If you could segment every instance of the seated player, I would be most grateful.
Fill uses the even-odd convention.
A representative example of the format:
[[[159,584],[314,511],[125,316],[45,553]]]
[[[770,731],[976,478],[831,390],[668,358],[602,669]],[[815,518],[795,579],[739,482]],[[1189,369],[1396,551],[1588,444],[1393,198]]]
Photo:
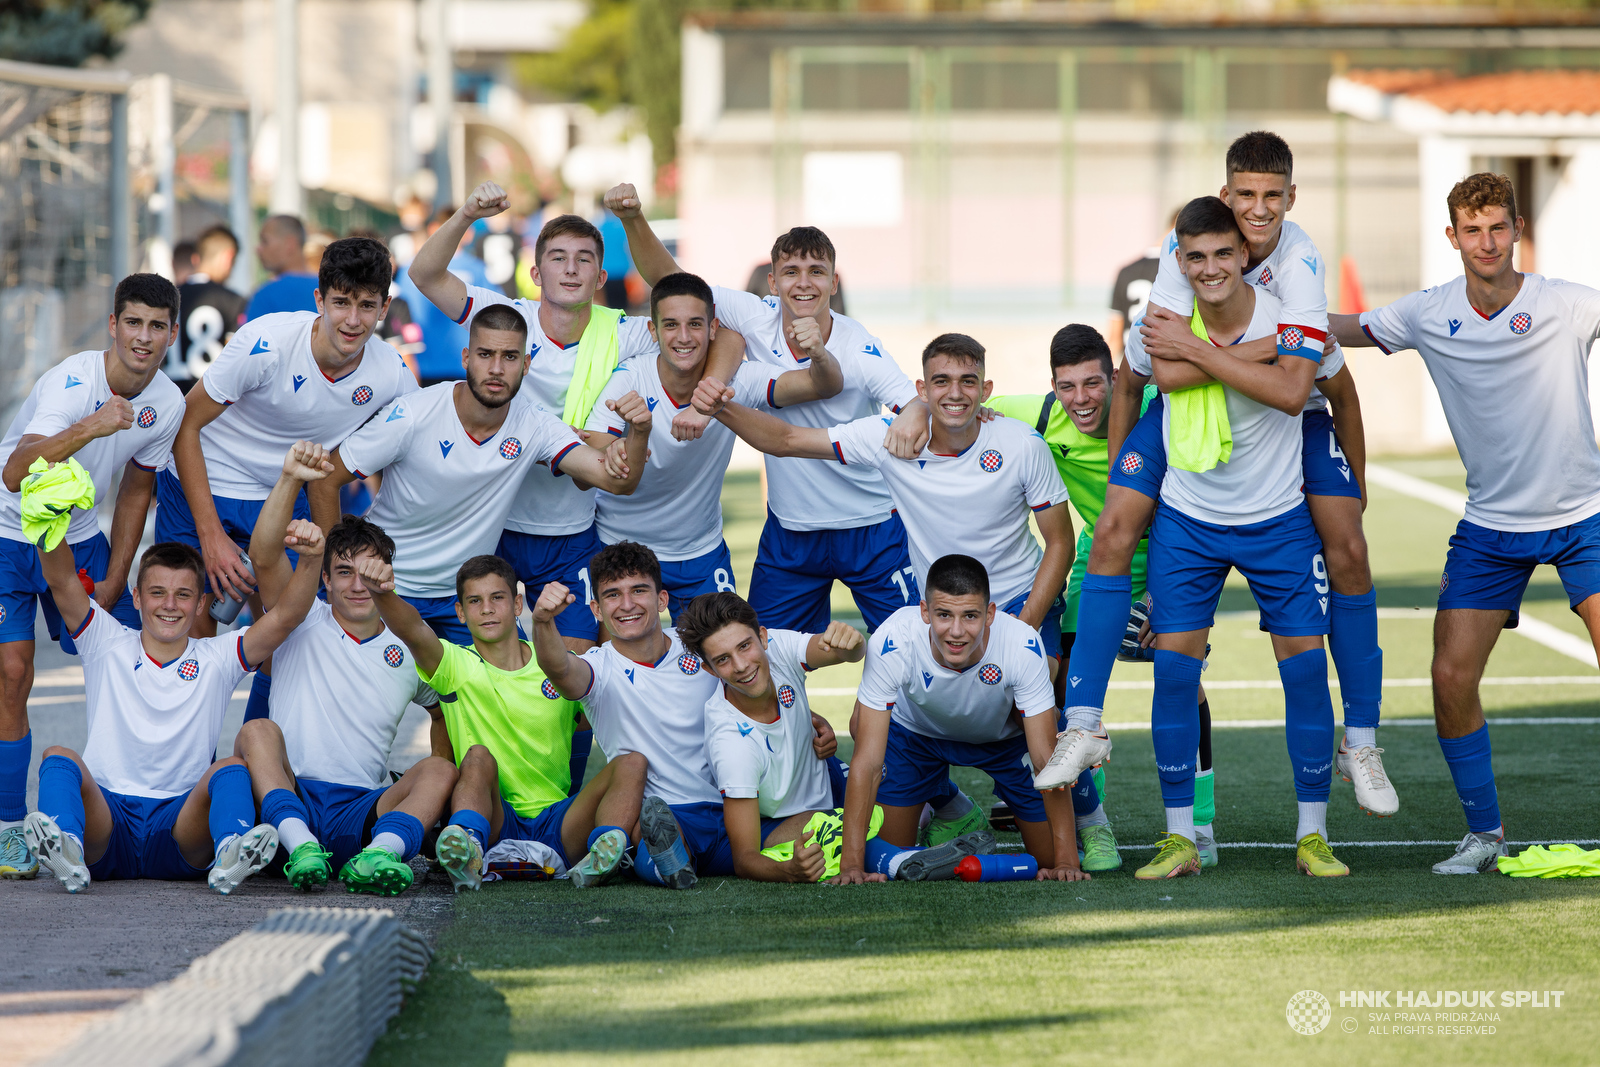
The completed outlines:
[[[435,855],[456,888],[481,888],[484,853],[500,840],[534,840],[554,850],[570,870],[573,884],[582,887],[604,884],[622,867],[630,841],[635,841],[645,774],[644,759],[628,754],[611,761],[575,794],[570,790],[571,748],[579,708],[557,691],[516,629],[523,603],[511,565],[496,555],[470,557],[457,571],[457,617],[473,638],[471,647],[441,640],[414,607],[396,593],[392,564],[373,554],[358,559],[357,572],[374,600],[384,624],[408,646],[423,683],[451,695],[440,704],[448,740],[435,739],[435,750],[451,755],[460,768],[447,825],[439,836]]]
[[[89,735],[82,756],[58,745],[46,750],[39,773],[38,809],[24,821],[25,837],[41,863],[71,892],[82,892],[92,879],[141,878],[185,880],[203,877],[225,896],[273,859],[279,839],[271,824],[256,824],[249,772],[239,758],[213,759],[218,739],[236,684],[279,646],[305,616],[317,592],[317,562],[323,550],[323,533],[307,520],[288,522],[284,543],[314,565],[297,571],[272,612],[244,630],[197,640],[189,628],[201,603],[204,569],[198,551],[177,543],[156,544],[142,555],[134,598],[143,628],[134,632],[93,603],[80,582],[70,547],[64,541],[40,556],[44,576],[83,659]]]
[[[1056,714],[1047,662],[1036,630],[995,608],[985,568],[971,556],[949,554],[928,568],[921,607],[900,609],[872,635],[856,705],[857,729],[845,806],[840,883],[905,877],[905,865],[916,864],[925,878],[949,878],[963,856],[992,848],[993,836],[982,830],[919,852],[913,851],[922,805],[942,787],[952,766],[974,767],[992,776],[996,792],[1012,808],[1027,851],[1039,862],[1039,880],[1086,880],[1078,859],[1072,801],[1062,789],[1039,793],[1027,767],[1040,770],[1049,758],[1056,738]],[[873,803],[883,806],[884,821],[877,842],[866,839]]]
[[[633,871],[646,881],[676,889],[691,889],[701,875],[734,873],[733,857],[722,819],[722,797],[712,779],[704,745],[706,705],[719,683],[673,629],[661,627],[660,616],[669,601],[655,554],[644,545],[625,541],[607,546],[594,556],[589,566],[595,597],[592,607],[611,639],[579,656],[565,649],[553,620],[574,598],[561,583],[548,583],[535,604],[533,641],[539,664],[561,696],[580,701],[602,750],[612,761],[630,754],[649,763],[639,818],[642,846],[635,854]]]
[[[314,601],[306,618],[259,669],[278,680],[270,694],[270,717],[246,721],[235,739],[234,752],[248,766],[263,821],[274,825],[287,855],[283,875],[299,890],[325,885],[334,869],[348,891],[395,895],[412,884],[411,858],[419,851],[424,834],[443,814],[456,781],[454,762],[437,754],[423,758],[391,785],[387,767],[399,725],[411,702],[427,707],[437,717],[438,696],[420,680],[404,648],[385,626],[357,568],[364,558],[392,562],[393,542],[380,528],[364,519],[347,516],[329,531],[321,565],[327,599]],[[286,526],[304,484],[325,478],[333,467],[321,445],[299,441],[284,459],[282,474],[262,507],[251,546],[251,559],[263,605],[270,615],[294,575],[281,541],[269,532]]]
[[[836,745],[832,727],[809,709],[804,676],[812,670],[842,662],[859,662],[865,653],[862,634],[840,621],[831,621],[822,635],[762,628],[753,608],[734,592],[718,592],[697,597],[680,618],[678,632],[685,645],[722,684],[705,704],[705,746],[712,773],[723,797],[723,815],[737,876],[751,880],[812,883],[824,877],[831,857],[837,874],[838,834],[824,831],[802,841],[814,816],[824,812],[830,820],[841,801],[844,776],[837,760],[829,760]],[[763,849],[793,841],[792,858],[780,861],[763,854]]]

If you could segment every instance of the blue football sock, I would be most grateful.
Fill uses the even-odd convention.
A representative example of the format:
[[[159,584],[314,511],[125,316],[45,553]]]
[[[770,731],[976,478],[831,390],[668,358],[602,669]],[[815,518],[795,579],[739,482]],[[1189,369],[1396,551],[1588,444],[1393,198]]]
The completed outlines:
[[[1335,729],[1327,676],[1327,655],[1323,649],[1317,648],[1289,657],[1278,664],[1286,702],[1286,739],[1298,801],[1307,802],[1326,802],[1330,795],[1335,742]]]
[[[26,815],[26,781],[31,758],[31,731],[16,741],[0,741],[0,821],[13,822],[22,820]]]
[[[833,804],[834,808],[843,808],[848,779],[848,766],[836,757],[830,757],[825,761],[827,768],[832,792]]]
[[[244,715],[244,723],[257,719],[268,718],[270,714],[269,702],[271,687],[271,677],[257,670],[254,676]]]
[[[52,754],[43,760],[39,771],[38,810],[53,819],[62,831],[74,835],[81,843],[84,839],[86,815],[82,796],[83,778],[78,765],[69,758]]]
[[[911,854],[919,850],[915,848],[908,849],[891,843],[879,837],[871,837],[865,843],[865,870],[869,873],[881,873],[892,879],[897,871],[898,865],[894,862],[897,857]]]
[[[1111,576],[1088,574],[1084,577],[1080,598],[1077,635],[1069,658],[1065,705],[1069,707],[1083,706],[1103,708],[1111,673],[1127,626],[1132,595],[1131,577],[1127,575]]]
[[[575,731],[573,736],[569,770],[570,776],[569,796],[576,795],[582,788],[586,774],[587,764],[593,741],[593,729]]]
[[[473,837],[483,851],[488,851],[491,828],[488,817],[470,809],[462,809],[451,814],[447,825],[458,825]]]
[[[1330,633],[1328,644],[1340,681],[1344,720],[1347,726],[1374,728],[1379,724],[1382,689],[1382,651],[1378,644],[1376,588],[1361,596],[1347,596],[1334,592],[1330,598]]]
[[[622,827],[611,825],[597,825],[588,836],[586,844],[586,850],[592,850],[596,842],[604,833],[614,830],[621,832],[625,838],[628,837],[627,831]]]
[[[947,774],[940,791],[937,795],[929,798],[927,802],[935,811],[948,804],[962,793]]]
[[[657,867],[647,848],[642,843],[635,849],[634,860],[634,872],[643,881],[653,884],[663,886],[667,884]]]
[[[231,764],[218,769],[211,777],[209,783],[209,829],[214,846],[233,835],[245,833],[254,826],[256,812],[249,772],[243,764]]]
[[[1092,815],[1100,806],[1101,802],[1093,777],[1092,768],[1086,768],[1070,791],[1072,797],[1075,815],[1080,816]]]
[[[1486,833],[1497,829],[1502,823],[1497,800],[1489,734],[1486,724],[1464,738],[1438,738],[1470,828],[1473,832]]]
[[[1198,691],[1203,665],[1201,660],[1171,650],[1156,650],[1154,654],[1155,689],[1152,707],[1152,741],[1155,753],[1164,805],[1168,808],[1190,808],[1194,802],[1194,786],[1199,738]]]
[[[269,791],[261,801],[260,812],[262,821],[277,827],[287,818],[297,818],[309,826],[310,815],[302,799],[294,792],[284,789],[274,789]]]
[[[403,861],[408,861],[420,851],[425,829],[418,819],[407,813],[397,810],[393,810],[375,819],[372,832],[373,843],[377,843],[378,836],[386,834],[391,835],[403,842],[403,849],[389,849],[398,854]]]

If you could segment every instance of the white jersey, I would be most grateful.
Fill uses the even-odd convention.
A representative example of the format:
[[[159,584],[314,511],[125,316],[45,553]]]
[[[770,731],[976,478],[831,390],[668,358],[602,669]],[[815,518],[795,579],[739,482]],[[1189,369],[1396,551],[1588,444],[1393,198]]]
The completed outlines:
[[[472,314],[491,304],[505,304],[519,310],[527,324],[530,364],[520,389],[539,408],[561,420],[577,360],[578,342],[564,347],[546,337],[538,317],[539,301],[509,298],[494,290],[468,285],[468,306],[459,322],[468,323]],[[581,489],[570,479],[556,476],[543,468],[533,472],[523,481],[506,522],[506,529],[541,536],[563,536],[586,531],[596,520],[596,490]],[[619,362],[658,353],[657,345],[648,328],[648,317],[622,316],[618,329]]]
[[[779,707],[778,720],[768,724],[749,719],[728,700],[721,684],[705,704],[705,747],[714,779],[724,798],[758,798],[761,817],[784,818],[801,812],[833,809],[832,787],[826,763],[816,755],[813,745],[816,736],[805,688],[806,656],[810,635],[791,630],[769,629],[767,653]]]
[[[879,473],[868,467],[820,465],[802,458],[765,456],[768,479],[768,508],[783,528],[798,531],[856,528],[887,521],[894,505]],[[826,350],[839,362],[844,378],[843,390],[833,397],[774,411],[778,418],[797,426],[827,428],[877,414],[886,406],[896,412],[917,397],[915,385],[887,353],[882,342],[855,320],[834,312]],[[808,367],[811,361],[794,356],[782,331],[782,314],[775,297],[761,298],[743,291],[714,287],[717,320],[744,336],[749,360],[786,370]]]
[[[468,557],[495,552],[509,510],[524,477],[540,463],[558,471],[561,459],[581,444],[574,431],[518,394],[506,407],[506,418],[496,435],[477,442],[463,428],[454,403],[455,389],[465,383],[443,382],[396,401],[345,441],[339,453],[347,469],[363,477],[383,470],[381,488],[368,516],[396,541],[394,565],[397,592],[409,597],[440,597],[454,595],[456,571]]]
[[[679,441],[672,434],[672,417],[689,405],[672,399],[660,380],[658,357],[642,357],[617,366],[588,419],[586,429],[622,436],[628,424],[605,403],[636,391],[653,412],[649,440],[650,457],[635,493],[625,496],[597,493],[598,536],[607,544],[630,540],[649,545],[660,560],[671,562],[693,559],[716,550],[724,538],[720,500],[724,478],[737,437],[719,421],[713,420],[697,440]],[[733,382],[736,402],[749,407],[770,408],[772,385],[782,373],[774,368],[751,365],[741,369]]]
[[[829,430],[838,462],[875,467],[881,472],[906,529],[909,551],[919,585],[923,585],[930,565],[944,555],[955,553],[973,556],[987,569],[993,600],[1003,606],[1030,591],[1043,554],[1028,526],[1029,510],[1042,510],[1067,500],[1067,492],[1046,442],[1030,426],[1004,416],[980,424],[976,442],[958,455],[940,455],[927,446],[916,460],[899,460],[881,446],[890,419],[870,416]]]
[[[286,452],[299,440],[311,440],[332,450],[391,401],[418,389],[417,382],[398,353],[375,335],[368,339],[359,365],[336,380],[328,377],[316,362],[311,348],[312,326],[320,316],[312,312],[286,312],[262,316],[243,325],[202,378],[199,386],[213,399],[229,408],[201,430],[201,443],[212,495],[241,499],[264,500],[281,473]]]
[[[1218,525],[1233,526],[1266,521],[1303,504],[1303,443],[1300,413],[1293,417],[1224,386],[1232,441],[1231,459],[1205,472],[1185,471],[1169,464],[1161,488],[1161,501],[1193,518]],[[1275,298],[1257,288],[1252,321],[1236,343],[1272,336],[1278,331],[1279,305]],[[1148,377],[1152,372],[1151,358],[1137,335],[1131,337],[1127,357],[1132,370]],[[1164,404],[1162,416],[1163,441],[1170,457],[1172,406],[1170,399]]]
[[[593,675],[591,687],[580,699],[596,739],[608,760],[632,751],[644,755],[649,763],[645,793],[669,804],[720,803],[721,796],[713,782],[704,744],[706,702],[720,683],[693,653],[688,652],[674,630],[668,627],[669,649],[656,664],[642,664],[620,655],[609,642],[582,654]]]
[[[386,627],[365,641],[356,639],[340,626],[330,606],[321,599],[314,601],[306,618],[272,655],[270,717],[283,733],[289,764],[297,776],[336,784],[374,788],[387,784],[387,762],[401,721],[410,703],[426,706],[438,703],[438,696],[420,679],[407,647]]]
[[[130,461],[149,472],[166,466],[185,409],[183,395],[164,372],[158,371],[140,394],[127,398],[134,412],[134,426],[88,443],[73,455],[83,466],[97,488],[94,508],[74,511],[67,532],[68,543],[77,544],[100,533],[99,516],[102,503],[114,509],[111,491],[115,477]],[[113,396],[105,377],[105,353],[97,350],[77,353],[56,365],[38,379],[11,423],[0,446],[0,454],[9,458],[25,435],[55,436],[95,412]],[[17,541],[26,541],[21,528],[21,496],[0,485],[0,536]]]
[[[933,654],[930,625],[922,621],[918,606],[898,609],[870,638],[858,698],[865,707],[889,711],[895,723],[925,737],[981,744],[1014,737],[1022,730],[1013,708],[1025,717],[1054,712],[1054,698],[1048,665],[1038,632],[1014,617],[997,610],[982,659],[962,672],[941,665]]]
[[[1328,332],[1325,263],[1311,239],[1295,222],[1284,221],[1274,252],[1244,273],[1244,280],[1276,298],[1281,305],[1279,331],[1295,329],[1319,354]],[[1159,257],[1158,276],[1148,301],[1187,317],[1193,313],[1193,291],[1176,259],[1177,239],[1175,231],[1169,231]],[[1314,386],[1304,410],[1326,410],[1326,400]],[[1336,367],[1318,375],[1322,381],[1338,372]],[[1343,366],[1342,352],[1338,354],[1338,368]]]
[[[155,798],[177,797],[194,787],[213,761],[225,713],[229,710],[234,688],[252,668],[243,658],[244,629],[206,639],[190,639],[184,651],[166,664],[157,663],[143,648],[139,632],[124,626],[103,609],[95,606],[73,637],[83,662],[89,736],[81,756],[97,782],[114,793]]]
[[[1512,303],[1487,319],[1468,302],[1465,276],[1361,315],[1361,327],[1385,353],[1416,348],[1430,371],[1467,473],[1466,520],[1487,528],[1510,532],[1546,531],[1573,524],[1600,512],[1600,449],[1596,445],[1588,385],[1587,355],[1600,330],[1600,291],[1581,285],[1528,273]]]

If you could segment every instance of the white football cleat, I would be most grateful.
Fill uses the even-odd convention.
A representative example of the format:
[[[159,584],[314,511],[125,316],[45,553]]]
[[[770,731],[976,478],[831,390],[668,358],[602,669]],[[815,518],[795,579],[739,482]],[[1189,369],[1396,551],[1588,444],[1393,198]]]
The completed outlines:
[[[90,884],[90,873],[84,861],[81,844],[76,838],[63,832],[48,815],[38,811],[28,814],[23,824],[24,838],[41,866],[57,878],[70,894],[81,893]]]
[[[1039,790],[1053,789],[1074,784],[1086,769],[1109,760],[1112,744],[1103,727],[1099,733],[1091,733],[1083,727],[1070,727],[1060,733],[1052,757],[1034,778],[1033,785]]]
[[[1399,809],[1398,796],[1385,771],[1381,758],[1382,749],[1375,746],[1363,746],[1349,751],[1342,741],[1337,754],[1337,768],[1341,777],[1353,784],[1357,805],[1375,816],[1386,817],[1395,815]]]
[[[1200,857],[1200,862],[1202,869],[1216,866],[1218,862],[1218,854],[1217,843],[1213,833],[1206,833],[1212,827],[1202,828],[1197,826],[1195,844]]]
[[[229,895],[247,878],[267,866],[275,855],[278,845],[278,833],[275,827],[263,822],[242,834],[231,835],[219,844],[213,866],[208,876],[208,884],[222,895]]]
[[[1497,835],[1486,833],[1469,832],[1463,839],[1453,856],[1434,865],[1432,869],[1434,874],[1453,875],[1458,874],[1469,875],[1497,871],[1499,857],[1509,855],[1503,834]]]

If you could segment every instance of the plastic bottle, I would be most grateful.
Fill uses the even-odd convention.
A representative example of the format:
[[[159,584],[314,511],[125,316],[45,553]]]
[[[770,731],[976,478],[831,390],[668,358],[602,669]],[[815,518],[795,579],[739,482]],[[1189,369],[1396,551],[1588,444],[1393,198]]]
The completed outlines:
[[[220,624],[230,624],[237,618],[245,603],[244,599],[235,599],[232,594],[215,596],[210,609],[210,616]],[[254,577],[254,572],[248,556],[240,551],[240,557],[246,570]]]
[[[992,854],[968,856],[957,864],[955,872],[961,880],[969,882],[986,881],[1034,880],[1038,872],[1038,865],[1033,856],[1023,853],[1015,855],[996,855]]]

